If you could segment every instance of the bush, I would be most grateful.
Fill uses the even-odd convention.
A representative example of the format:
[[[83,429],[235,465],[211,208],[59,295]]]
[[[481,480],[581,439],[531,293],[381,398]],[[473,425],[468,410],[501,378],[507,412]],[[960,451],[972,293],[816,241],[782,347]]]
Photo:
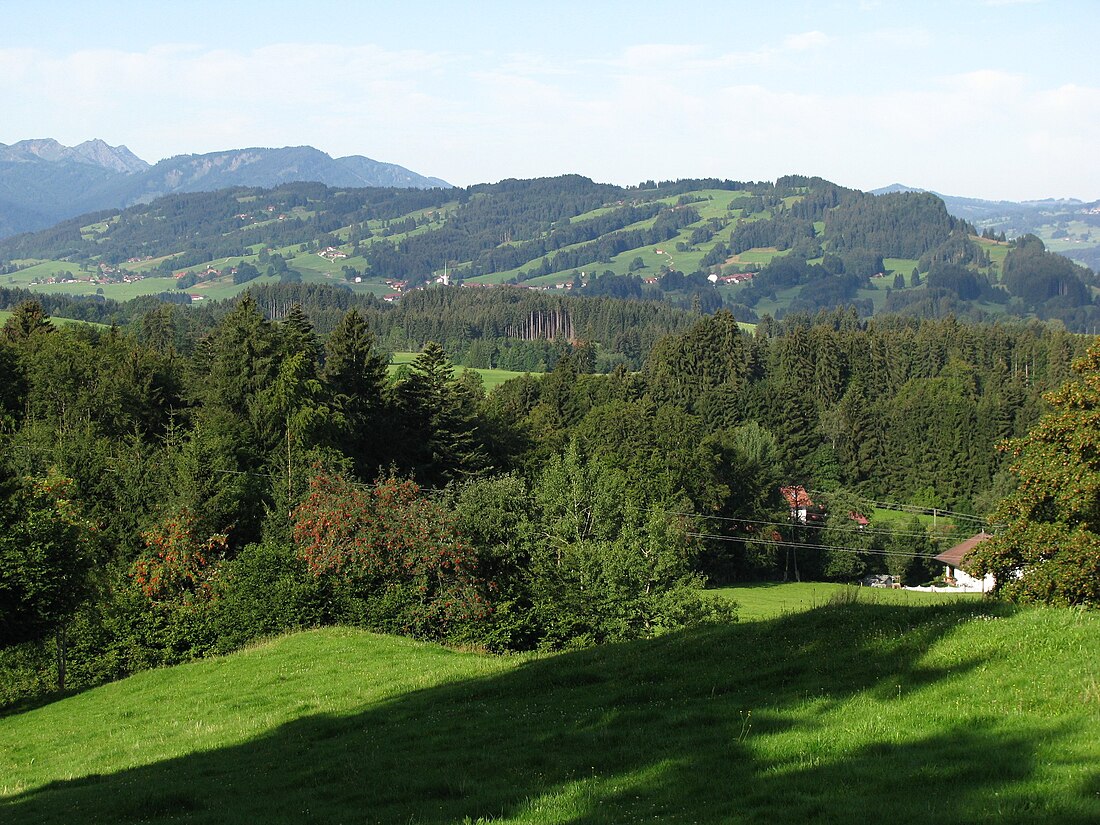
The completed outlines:
[[[224,564],[214,587],[214,597],[211,605],[219,650],[226,651],[234,649],[255,639],[323,624],[332,613],[332,594],[323,581],[309,575],[305,564],[295,553],[292,547],[276,543],[250,544],[233,560]]]
[[[487,615],[489,608],[474,549],[458,535],[453,514],[425,496],[414,482],[389,477],[368,488],[344,476],[319,473],[310,482],[310,491],[294,515],[294,540],[298,554],[318,581],[336,587],[338,611],[371,629],[431,639],[446,639],[454,626]]]

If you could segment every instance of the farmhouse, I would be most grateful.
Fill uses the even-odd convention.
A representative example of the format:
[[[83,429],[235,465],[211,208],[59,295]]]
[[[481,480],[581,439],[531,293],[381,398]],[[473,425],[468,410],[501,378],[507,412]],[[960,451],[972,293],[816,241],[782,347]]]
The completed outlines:
[[[803,486],[787,486],[780,488],[780,492],[790,508],[790,518],[793,523],[806,524],[809,520],[820,521],[822,508],[814,503]]]
[[[992,588],[995,580],[991,574],[979,579],[967,572],[968,564],[965,557],[979,544],[993,536],[983,531],[969,539],[960,543],[936,556],[935,559],[945,565],[944,578],[947,582],[964,589],[982,592],[986,592]]]
[[[736,273],[725,275],[717,276],[716,282],[726,284],[738,284],[752,280],[754,273],[748,272]]]

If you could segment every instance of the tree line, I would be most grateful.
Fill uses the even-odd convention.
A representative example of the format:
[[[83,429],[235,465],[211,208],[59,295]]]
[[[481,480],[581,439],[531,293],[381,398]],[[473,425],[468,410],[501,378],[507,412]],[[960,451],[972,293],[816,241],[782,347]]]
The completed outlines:
[[[404,310],[444,341],[428,341],[410,368],[390,374],[380,328],[357,305],[338,310],[332,329],[320,335],[301,303],[280,304],[275,293],[249,294],[206,317],[169,305],[153,306],[127,327],[51,326],[40,304],[25,302],[6,323],[0,348],[0,633],[0,664],[9,700],[41,691],[60,677],[76,686],[232,648],[257,636],[320,623],[341,622],[496,650],[569,647],[644,636],[729,615],[699,590],[703,583],[796,575],[844,580],[911,565],[911,577],[931,576],[927,531],[882,527],[859,533],[852,518],[867,498],[914,501],[982,514],[1011,486],[993,446],[1002,438],[1023,435],[1042,413],[1042,393],[1061,384],[1083,346],[1079,337],[1039,324],[1011,326],[890,318],[868,323],[849,310],[765,320],[749,335],[727,311],[705,317],[608,299],[562,304],[573,325],[626,336],[629,319],[650,319],[636,342],[642,369],[621,363],[606,373],[594,373],[603,345],[599,340],[543,340],[556,354],[545,375],[522,375],[487,395],[475,373],[456,371],[447,350],[460,348],[459,318],[475,309],[462,290],[426,292]],[[791,523],[778,489],[795,484],[833,503],[827,532]],[[485,324],[514,299],[514,319],[530,319],[526,294],[488,293]],[[483,340],[516,341],[506,327]]]

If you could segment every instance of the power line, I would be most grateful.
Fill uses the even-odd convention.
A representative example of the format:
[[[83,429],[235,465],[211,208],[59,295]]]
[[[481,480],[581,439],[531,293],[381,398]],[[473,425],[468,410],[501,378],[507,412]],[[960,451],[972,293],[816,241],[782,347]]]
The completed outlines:
[[[798,549],[816,549],[860,555],[897,556],[901,557],[929,559],[934,557],[928,554],[872,549],[866,549],[843,546],[781,541],[772,539],[726,536],[714,534],[696,533],[689,532],[684,534],[693,537],[723,541],[759,544],[778,547]]]
[[[856,497],[862,502],[875,505],[880,508],[927,515],[944,515],[974,521],[984,521],[984,519],[973,514],[963,513],[938,507],[923,507],[923,506],[880,501],[862,497]],[[828,497],[829,492],[811,489],[810,494]]]
[[[798,523],[794,525],[790,522],[782,522],[747,519],[741,519],[696,513],[665,510],[667,514],[718,520],[730,522],[763,526],[782,527],[795,526],[818,530],[834,529],[840,532],[844,529],[821,524]],[[862,535],[873,535],[889,537],[928,537],[928,532],[900,531],[895,531],[887,529],[863,528],[847,528],[855,534]]]

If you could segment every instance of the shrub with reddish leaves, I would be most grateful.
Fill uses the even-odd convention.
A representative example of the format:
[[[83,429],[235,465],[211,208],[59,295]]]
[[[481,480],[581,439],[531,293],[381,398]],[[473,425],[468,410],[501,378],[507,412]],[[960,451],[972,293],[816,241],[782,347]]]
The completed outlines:
[[[474,549],[457,535],[453,517],[441,506],[422,495],[419,487],[410,480],[388,477],[370,485],[360,485],[343,476],[320,473],[311,478],[309,494],[295,512],[294,539],[298,552],[314,575],[334,577],[367,604],[363,612],[367,622],[379,629],[432,638],[446,637],[456,623],[482,618],[489,613]]]
[[[142,534],[147,550],[132,566],[131,575],[146,597],[153,601],[178,601],[188,603],[209,599],[217,562],[226,556],[227,534],[217,534],[204,538],[197,536],[195,516],[185,507],[178,512],[166,518],[150,530]]]

